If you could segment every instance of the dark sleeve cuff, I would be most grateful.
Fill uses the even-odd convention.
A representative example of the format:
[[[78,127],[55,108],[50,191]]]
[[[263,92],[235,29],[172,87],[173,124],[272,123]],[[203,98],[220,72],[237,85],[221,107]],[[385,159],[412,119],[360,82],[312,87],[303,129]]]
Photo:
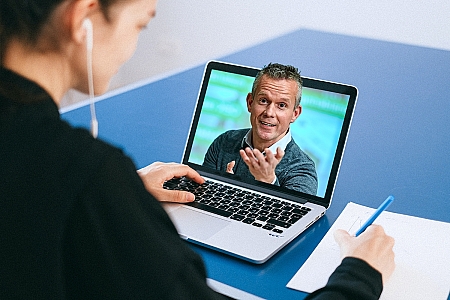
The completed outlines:
[[[274,182],[272,182],[273,185],[280,186],[280,184],[277,176],[275,176],[275,178]]]
[[[306,299],[379,299],[383,288],[382,283],[382,277],[380,273],[364,261],[363,260],[347,256],[332,274],[330,277],[326,286],[309,295]]]

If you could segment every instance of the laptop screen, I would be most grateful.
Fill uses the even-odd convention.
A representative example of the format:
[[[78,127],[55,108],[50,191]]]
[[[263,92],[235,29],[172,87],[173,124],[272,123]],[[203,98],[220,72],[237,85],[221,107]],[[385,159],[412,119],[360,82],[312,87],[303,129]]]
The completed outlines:
[[[302,76],[303,86],[301,101],[302,111],[299,117],[290,126],[291,137],[300,148],[314,163],[317,176],[317,194],[312,196],[322,202],[329,202],[333,191],[348,131],[356,100],[357,89],[350,86],[313,79]],[[250,114],[247,109],[246,98],[248,93],[251,92],[254,79],[259,69],[216,62],[209,62],[206,68],[184,156],[183,161],[198,170],[209,171],[202,168],[206,152],[216,138],[227,131],[251,128],[250,119]],[[285,191],[291,194],[298,191]],[[306,196],[301,191],[299,195]],[[232,177],[227,174],[228,178]]]

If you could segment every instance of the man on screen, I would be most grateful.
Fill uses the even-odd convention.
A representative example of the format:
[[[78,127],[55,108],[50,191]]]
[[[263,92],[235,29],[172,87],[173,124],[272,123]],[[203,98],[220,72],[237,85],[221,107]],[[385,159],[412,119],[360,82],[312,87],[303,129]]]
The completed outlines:
[[[203,166],[235,174],[243,178],[249,178],[306,193],[315,195],[317,191],[317,176],[314,163],[308,155],[304,153],[291,137],[290,126],[299,116],[302,110],[300,103],[302,91],[302,81],[298,69],[292,66],[272,63],[262,69],[256,76],[251,91],[246,97],[247,108],[250,114],[251,129],[228,130],[215,139],[208,149],[204,159]]]

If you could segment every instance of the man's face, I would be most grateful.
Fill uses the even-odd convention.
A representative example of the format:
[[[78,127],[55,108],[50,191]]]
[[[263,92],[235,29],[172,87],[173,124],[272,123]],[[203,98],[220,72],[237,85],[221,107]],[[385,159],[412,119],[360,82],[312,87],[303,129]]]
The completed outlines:
[[[253,146],[261,151],[277,142],[285,135],[289,127],[290,123],[294,122],[301,113],[301,105],[294,109],[298,87],[296,81],[292,80],[278,79],[270,79],[267,75],[263,75],[259,85],[256,90],[255,99],[250,92],[247,97],[247,107],[250,114],[250,120],[252,127],[252,140]]]

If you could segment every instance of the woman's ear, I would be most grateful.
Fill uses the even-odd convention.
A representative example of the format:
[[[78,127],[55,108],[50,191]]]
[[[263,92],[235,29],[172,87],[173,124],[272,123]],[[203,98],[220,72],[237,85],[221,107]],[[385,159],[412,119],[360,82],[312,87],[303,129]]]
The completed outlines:
[[[87,19],[95,13],[99,11],[99,5],[98,0],[79,0],[77,1],[73,1],[68,4],[66,8],[65,21],[70,31],[70,37],[75,43],[82,44],[86,42],[88,32],[89,28],[92,28],[92,25],[88,28],[85,20]]]

